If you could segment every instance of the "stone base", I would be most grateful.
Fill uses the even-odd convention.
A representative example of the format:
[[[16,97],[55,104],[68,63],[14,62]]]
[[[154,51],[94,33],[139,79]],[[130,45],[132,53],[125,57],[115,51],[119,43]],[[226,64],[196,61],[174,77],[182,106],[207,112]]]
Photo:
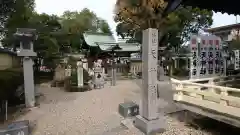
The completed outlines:
[[[134,123],[135,127],[137,128],[147,135],[153,135],[157,133],[161,133],[165,131],[166,127],[166,124],[164,119],[163,118],[155,119],[157,120],[152,120],[150,121],[146,119],[139,115],[135,117],[137,118],[136,119]]]
[[[128,102],[127,102],[119,104],[119,108],[118,109],[119,114],[123,116],[124,118],[129,117],[130,117],[134,116],[139,115],[139,107],[138,105],[131,101],[130,101]]]
[[[135,118],[129,117],[130,118],[125,118],[125,119],[121,121],[121,125],[125,126],[126,128],[130,129],[134,128],[134,125],[133,125]]]

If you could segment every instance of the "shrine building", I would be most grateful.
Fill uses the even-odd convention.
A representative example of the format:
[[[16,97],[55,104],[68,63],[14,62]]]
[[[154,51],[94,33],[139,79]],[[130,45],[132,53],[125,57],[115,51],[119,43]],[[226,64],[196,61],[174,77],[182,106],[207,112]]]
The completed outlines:
[[[121,42],[117,42],[113,36],[114,35],[101,33],[95,33],[87,32],[83,34],[84,38],[83,47],[84,49],[88,50],[88,63],[90,68],[94,61],[98,59],[102,59],[104,64],[106,64],[103,66],[106,66],[107,60],[112,59],[114,56],[114,59],[118,59],[119,61],[128,60],[130,59],[132,53],[139,53],[141,48],[141,45],[137,43],[131,43]]]
[[[240,23],[236,23],[238,24],[234,24],[222,26],[213,28],[205,29],[203,30],[206,32],[210,33],[219,37],[220,37],[223,42],[228,42],[233,40],[237,38],[238,36],[239,38],[240,32]]]

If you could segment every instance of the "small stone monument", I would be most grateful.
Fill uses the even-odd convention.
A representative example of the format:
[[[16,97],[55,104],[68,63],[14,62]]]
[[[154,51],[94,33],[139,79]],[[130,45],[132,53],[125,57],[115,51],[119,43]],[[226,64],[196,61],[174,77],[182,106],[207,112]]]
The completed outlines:
[[[95,88],[98,89],[105,87],[104,86],[104,78],[102,66],[101,67],[102,60],[98,60],[97,62],[94,62],[94,80]]]
[[[65,76],[65,70],[61,64],[57,65],[57,67],[55,69],[55,71],[54,80],[59,82],[64,80]]]
[[[78,86],[79,88],[83,87],[84,83],[83,82],[83,62],[82,61],[78,61],[77,64],[77,74]]]
[[[68,65],[66,70],[65,68],[65,77],[70,77],[71,75],[71,65],[69,65]]]
[[[26,107],[34,107],[35,105],[35,90],[34,83],[33,70],[33,66],[34,62],[33,62],[31,57],[33,57],[37,56],[33,49],[33,41],[37,39],[36,31],[35,29],[21,28],[17,28],[17,32],[14,35],[15,38],[19,41],[20,41],[20,51],[18,54],[18,56],[23,57],[23,61],[24,79],[25,99],[25,103]]]

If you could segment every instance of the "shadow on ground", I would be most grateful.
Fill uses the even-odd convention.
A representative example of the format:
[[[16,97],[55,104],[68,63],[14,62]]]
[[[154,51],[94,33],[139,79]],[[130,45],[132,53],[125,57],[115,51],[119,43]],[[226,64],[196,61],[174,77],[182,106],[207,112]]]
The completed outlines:
[[[198,126],[199,124],[199,128],[210,132],[214,135],[236,135],[240,134],[240,129],[236,127],[226,124],[210,118],[205,117],[200,119],[195,119],[194,121]]]
[[[235,127],[213,119],[203,116],[187,111],[182,111],[174,113],[170,114],[167,114],[171,117],[175,118],[180,121],[183,122],[184,122],[185,125],[194,129],[209,132],[207,133],[211,133],[211,135],[236,135],[240,134],[240,128]]]

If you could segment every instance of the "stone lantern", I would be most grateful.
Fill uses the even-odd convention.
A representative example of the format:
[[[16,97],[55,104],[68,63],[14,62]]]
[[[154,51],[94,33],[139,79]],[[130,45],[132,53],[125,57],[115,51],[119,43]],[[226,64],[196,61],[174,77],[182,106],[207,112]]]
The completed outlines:
[[[112,55],[111,64],[111,76],[112,80],[111,81],[111,85],[114,86],[116,85],[116,63],[115,59],[116,53],[114,53],[118,50],[121,50],[122,48],[121,48],[118,44],[114,45],[106,49],[110,51]]]
[[[21,28],[17,28],[17,32],[14,35],[17,40],[20,41],[20,53],[19,51],[18,56],[27,57],[31,57],[36,56],[38,55],[34,52],[33,47],[33,41],[35,41],[37,39],[36,30],[34,29]]]
[[[33,71],[33,67],[34,61],[33,63],[32,57],[38,56],[37,55],[33,49],[33,41],[37,39],[36,31],[35,29],[21,28],[17,28],[17,30],[14,36],[20,43],[20,51],[18,54],[19,57],[23,57],[23,68],[24,76],[25,102],[26,107],[34,107],[35,105],[35,93],[34,82]]]

